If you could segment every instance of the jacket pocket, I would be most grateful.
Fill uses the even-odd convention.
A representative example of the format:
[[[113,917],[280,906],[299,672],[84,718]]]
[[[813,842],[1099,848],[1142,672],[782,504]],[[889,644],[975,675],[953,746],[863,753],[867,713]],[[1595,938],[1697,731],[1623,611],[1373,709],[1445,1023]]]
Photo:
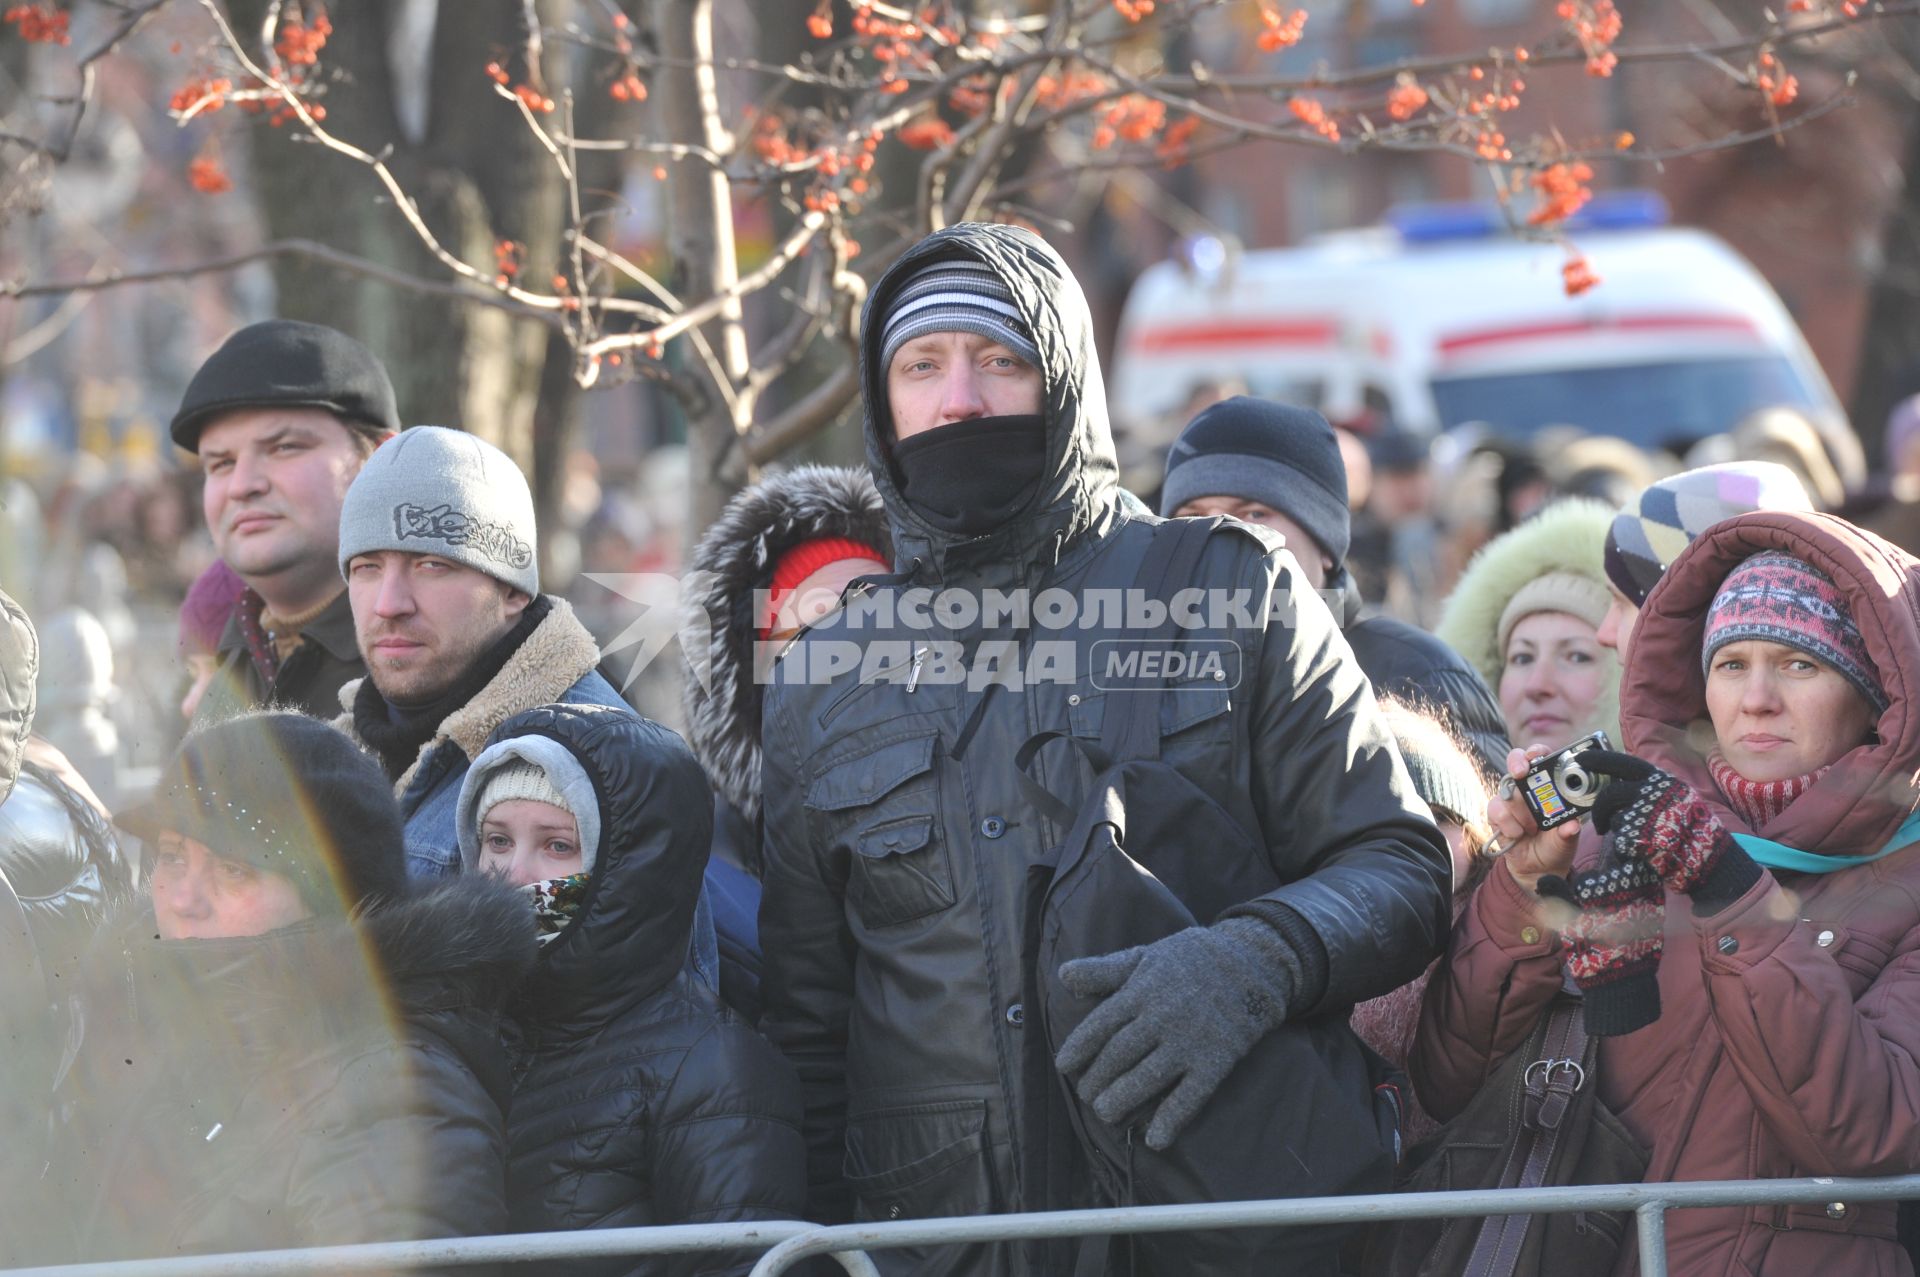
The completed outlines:
[[[847,900],[862,924],[870,929],[900,925],[943,911],[955,903],[952,869],[940,830],[938,782],[934,770],[938,733],[923,732],[886,741],[830,765],[810,784],[805,804],[814,820],[825,823],[822,832],[851,852]]]
[[[848,1120],[843,1174],[854,1201],[854,1217],[857,1222],[991,1213],[994,1205],[985,1138],[985,1105],[977,1101],[949,1101],[882,1110]]]

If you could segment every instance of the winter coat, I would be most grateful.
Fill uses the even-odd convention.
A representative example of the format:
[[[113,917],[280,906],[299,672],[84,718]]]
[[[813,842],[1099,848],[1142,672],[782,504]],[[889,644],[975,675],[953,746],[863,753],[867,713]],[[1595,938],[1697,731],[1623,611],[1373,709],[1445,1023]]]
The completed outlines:
[[[1038,238],[1016,227],[955,226],[907,252],[874,289],[864,330],[867,464],[887,506],[901,579],[815,625],[780,660],[765,710],[764,1030],[798,1067],[806,1094],[813,1218],[904,1218],[1018,1210],[1034,1199],[1017,1174],[1025,1144],[1021,1041],[1036,1026],[1023,1007],[1023,931],[1029,874],[1063,835],[1022,797],[1012,757],[1042,730],[1098,738],[1105,693],[1094,681],[1093,644],[1127,634],[1117,616],[1092,614],[1097,590],[1113,597],[1132,585],[1157,519],[1123,511],[1087,305],[1064,262]],[[1412,979],[1438,951],[1447,927],[1449,860],[1333,619],[1271,533],[1236,523],[1210,537],[1190,586],[1244,594],[1249,620],[1181,635],[1222,641],[1223,669],[1190,671],[1163,700],[1161,754],[1267,846],[1280,889],[1228,911],[1302,919],[1324,949],[1324,966],[1298,990],[1296,1015],[1341,1009]],[[966,541],[936,530],[902,500],[891,472],[879,323],[908,272],[950,256],[980,260],[1009,286],[1041,352],[1048,468],[1030,505],[989,535]],[[877,603],[908,589],[1031,592],[1057,586],[1087,605],[1070,629],[1033,629],[1034,641],[1067,644],[1072,658],[1039,681],[982,692],[932,669],[908,683],[912,646],[983,639],[983,626],[952,630],[929,608],[930,629],[888,625]],[[1012,1248],[877,1254],[882,1272],[1021,1272]],[[1034,760],[1042,783],[1063,794],[1082,784],[1064,747]],[[810,660],[855,644],[872,673],[819,677]],[[978,709],[974,730],[962,749],[962,725]]]
[[[11,790],[24,757],[37,703],[38,639],[25,611],[4,592],[0,592],[0,803],[4,803]]]
[[[365,665],[359,649],[349,597],[345,589],[301,630],[299,643],[281,662],[273,681],[265,680],[253,660],[237,612],[230,615],[216,648],[217,671],[194,714],[195,725],[220,722],[248,710],[271,707],[290,709],[327,719],[337,712],[340,689],[366,675]]]
[[[406,823],[406,851],[409,876],[424,878],[456,873],[460,865],[457,814],[458,799],[468,768],[494,729],[511,716],[550,703],[628,707],[597,669],[599,647],[564,599],[549,597],[551,611],[530,633],[501,670],[476,696],[446,719],[394,785]],[[711,910],[703,892],[697,910],[689,958],[696,973],[712,987],[719,988],[717,947]],[[342,686],[337,700],[344,711],[333,723],[358,741],[351,710],[361,682],[357,679]],[[696,797],[703,809],[709,800],[703,783]]]
[[[1716,914],[1695,917],[1688,899],[1669,894],[1659,980],[1662,1014],[1655,1023],[1627,1036],[1600,1039],[1599,1094],[1651,1152],[1648,1181],[1882,1175],[1920,1170],[1920,847],[1908,846],[1877,861],[1818,875],[1767,870],[1752,890]],[[1903,681],[1920,663],[1920,562],[1833,516],[1766,511],[1723,522],[1695,540],[1668,570],[1637,619],[1623,701],[1628,749],[1690,783],[1727,827],[1820,855],[1869,855],[1891,844],[1915,805],[1920,764],[1920,706]],[[1773,822],[1751,831],[1727,807],[1706,770],[1701,643],[1706,610],[1731,569],[1764,549],[1784,549],[1825,569],[1843,591],[1893,704],[1878,720],[1878,740],[1852,750]],[[1412,1061],[1412,1079],[1429,1108],[1442,1117],[1457,1112],[1496,1063],[1526,1037],[1561,982],[1562,947],[1503,863],[1496,866],[1467,909],[1428,995]],[[1675,1212],[1667,1220],[1672,1272],[1681,1277],[1908,1274],[1912,1269],[1896,1241],[1894,1204],[1849,1202],[1833,1206],[1724,1208]],[[1631,1243],[1619,1271],[1636,1268]]]
[[[1378,697],[1390,697],[1438,714],[1467,741],[1478,764],[1494,775],[1503,775],[1509,746],[1503,713],[1486,680],[1458,652],[1430,634],[1404,622],[1383,614],[1361,615],[1361,596],[1348,580],[1344,593],[1342,632]]]
[[[533,956],[532,930],[522,898],[491,883],[460,881],[377,907],[357,922],[322,917],[246,939],[160,941],[146,903],[103,936],[81,997],[83,1032],[57,1089],[55,1151],[42,1188],[73,1229],[68,1259],[131,1258],[498,1233],[505,1228],[506,1109],[510,1086],[497,1013],[504,992],[523,976]]]
[[[1603,590],[1607,587],[1603,561],[1605,541],[1615,510],[1595,500],[1570,498],[1556,502],[1482,548],[1460,578],[1446,601],[1436,636],[1468,660],[1497,695],[1506,660],[1498,639],[1498,624],[1507,605],[1523,586],[1548,573],[1565,572],[1587,577]],[[1601,696],[1588,720],[1563,742],[1543,742],[1557,746],[1594,730],[1605,730],[1613,743],[1620,743],[1618,669],[1612,653],[1600,653],[1609,670]],[[1503,756],[1495,774],[1505,775]]]
[[[515,1231],[537,1231],[798,1218],[805,1202],[805,1158],[798,1083],[786,1062],[681,964],[701,887],[709,835],[705,812],[688,810],[686,794],[704,791],[698,766],[678,736],[628,711],[555,705],[517,715],[502,725],[476,764],[476,777],[556,744],[577,759],[598,796],[600,837],[588,893],[577,917],[542,948],[534,970],[510,1001],[506,1028],[514,1075],[508,1203]],[[704,1255],[613,1260],[553,1266],[555,1271],[659,1277],[746,1272],[754,1260]]]

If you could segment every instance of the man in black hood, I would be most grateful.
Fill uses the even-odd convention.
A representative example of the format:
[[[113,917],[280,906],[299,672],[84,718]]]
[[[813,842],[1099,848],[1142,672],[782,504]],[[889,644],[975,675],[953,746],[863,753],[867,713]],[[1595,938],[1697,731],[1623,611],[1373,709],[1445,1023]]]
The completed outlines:
[[[1228,515],[1273,528],[1285,537],[1308,581],[1326,597],[1359,664],[1377,693],[1434,709],[1466,737],[1480,765],[1493,776],[1503,775],[1508,743],[1501,708],[1472,664],[1432,635],[1387,615],[1362,613],[1362,600],[1346,564],[1352,533],[1346,470],[1333,427],[1315,410],[1238,395],[1212,405],[1192,418],[1170,451],[1161,492],[1161,512],[1168,517]]]
[[[846,607],[806,631],[777,662],[764,710],[764,1030],[795,1064],[804,1082],[814,1218],[903,1218],[1020,1210],[1057,1204],[1027,1172],[1033,1092],[1024,933],[1029,875],[1065,833],[1024,794],[1014,756],[1038,733],[1099,737],[1104,700],[1093,649],[1126,633],[1124,602],[1161,520],[1123,508],[1086,300],[1059,255],[1030,231],[965,223],[911,249],[874,287],[862,325],[867,460],[892,524],[895,574],[854,584]],[[1447,931],[1448,856],[1333,620],[1276,537],[1230,522],[1208,538],[1187,586],[1251,599],[1245,618],[1208,618],[1230,664],[1176,676],[1161,704],[1159,757],[1252,835],[1280,888],[1221,910],[1161,942],[1068,965],[1061,979],[1097,1008],[1062,1048],[1056,1065],[1099,1119],[1118,1127],[1139,1119],[1149,1148],[1168,1149],[1234,1065],[1284,1024],[1332,1015],[1413,978],[1440,949]],[[983,1274],[1045,1271],[1013,1246],[883,1253],[882,1271]],[[1064,753],[1040,752],[1030,777],[1060,795],[1077,785]]]

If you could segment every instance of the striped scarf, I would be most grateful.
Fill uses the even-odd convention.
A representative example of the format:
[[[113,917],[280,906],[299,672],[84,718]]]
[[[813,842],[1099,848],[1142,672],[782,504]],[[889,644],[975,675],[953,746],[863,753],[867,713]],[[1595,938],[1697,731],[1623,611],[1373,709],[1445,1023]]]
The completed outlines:
[[[1806,775],[1767,782],[1754,782],[1743,777],[1715,750],[1707,759],[1712,778],[1732,809],[1751,830],[1759,831],[1778,817],[1831,769],[1831,764]]]

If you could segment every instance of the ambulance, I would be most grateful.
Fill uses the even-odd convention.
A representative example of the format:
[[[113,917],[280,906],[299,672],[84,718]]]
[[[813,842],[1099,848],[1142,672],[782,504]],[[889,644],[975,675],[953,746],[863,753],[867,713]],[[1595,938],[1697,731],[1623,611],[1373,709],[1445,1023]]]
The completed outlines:
[[[1562,283],[1567,247],[1519,237],[1492,205],[1426,205],[1394,210],[1380,226],[1328,234],[1293,248],[1230,252],[1215,242],[1149,268],[1135,283],[1123,312],[1108,390],[1111,410],[1122,434],[1163,444],[1179,429],[1183,407],[1211,387],[1244,387],[1252,394],[1316,406],[1336,421],[1385,424],[1421,435],[1473,424],[1518,441],[1548,426],[1569,425],[1678,453],[1764,407],[1803,409],[1843,453],[1857,450],[1838,399],[1783,303],[1757,271],[1726,244],[1704,231],[1667,226],[1665,204],[1649,192],[1597,195],[1567,230],[1602,282],[1571,298]]]

